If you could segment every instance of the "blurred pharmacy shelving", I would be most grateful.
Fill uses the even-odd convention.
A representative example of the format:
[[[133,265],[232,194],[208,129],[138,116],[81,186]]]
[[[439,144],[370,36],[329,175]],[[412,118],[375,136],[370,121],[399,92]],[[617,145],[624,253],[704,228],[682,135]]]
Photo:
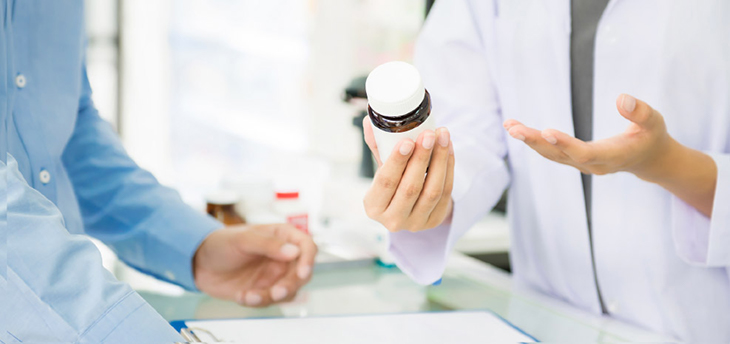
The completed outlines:
[[[103,116],[118,127],[127,150],[139,165],[153,172],[162,183],[179,189],[185,201],[202,210],[204,193],[216,188],[227,175],[245,175],[299,184],[304,198],[310,205],[315,230],[329,231],[329,241],[371,235],[381,229],[364,215],[361,198],[370,182],[356,178],[360,156],[360,133],[352,124],[352,117],[358,109],[341,101],[342,91],[354,77],[364,75],[377,65],[390,60],[411,60],[414,41],[423,22],[425,0],[267,0],[87,0],[87,25],[89,32],[89,72],[96,104]],[[457,244],[457,249],[470,254],[506,252],[510,241],[504,217],[494,215],[482,221]],[[137,289],[180,293],[180,288],[154,280],[117,262],[110,250],[101,246],[105,265],[121,279],[129,282]]]

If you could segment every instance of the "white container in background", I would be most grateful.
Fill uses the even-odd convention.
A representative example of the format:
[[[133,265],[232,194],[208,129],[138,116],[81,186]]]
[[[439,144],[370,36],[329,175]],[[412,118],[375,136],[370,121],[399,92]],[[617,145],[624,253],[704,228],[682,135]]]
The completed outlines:
[[[300,199],[298,190],[287,190],[285,191],[278,191],[275,193],[274,208],[275,212],[286,222],[294,226],[305,233],[309,234],[309,222],[308,209],[304,203]]]
[[[220,186],[222,189],[229,190],[236,193],[240,197],[240,201],[236,207],[237,211],[245,217],[248,224],[257,224],[274,223],[278,221],[277,217],[273,208],[274,195],[274,187],[271,179],[259,175],[245,174],[226,175],[221,181]]]

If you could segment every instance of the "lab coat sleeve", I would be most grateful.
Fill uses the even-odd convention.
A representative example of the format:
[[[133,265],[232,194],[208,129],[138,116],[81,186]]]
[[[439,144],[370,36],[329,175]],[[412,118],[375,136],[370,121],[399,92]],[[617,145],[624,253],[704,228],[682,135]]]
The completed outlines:
[[[687,262],[696,265],[710,267],[730,267],[730,154],[716,153],[709,153],[717,165],[718,172],[713,209],[711,218],[706,217],[694,208],[677,197],[672,195],[672,232],[677,252]]]
[[[454,209],[452,216],[439,227],[416,233],[404,231],[390,234],[391,243],[390,250],[397,264],[406,274],[419,283],[428,284],[438,280],[444,271],[446,260],[456,241],[494,206],[509,183],[510,179],[505,161],[506,147],[499,102],[494,84],[494,4],[490,1],[449,0],[436,2],[425,24],[416,46],[415,62],[432,97],[432,114],[439,126],[445,126],[450,130],[456,158],[454,188],[452,194]]]
[[[91,99],[91,90],[84,66],[82,70],[83,93],[80,100],[78,117],[73,134],[63,154],[63,162],[71,180],[79,203],[86,233],[101,240],[112,248],[124,262],[139,270],[159,278],[182,286],[190,290],[195,290],[192,269],[192,258],[199,245],[211,231],[224,227],[221,223],[206,215],[193,209],[184,203],[176,191],[163,186],[148,172],[137,166],[124,150],[118,137],[109,124],[101,119]]]
[[[1,229],[7,236],[7,245],[2,248],[9,259],[6,274],[0,280],[0,298],[2,306],[0,313],[0,342],[9,343],[23,342],[28,343],[169,343],[182,340],[172,327],[148,304],[126,284],[118,281],[103,267],[99,251],[86,237],[71,234],[66,230],[61,213],[52,202],[27,184],[20,173],[12,156],[8,156],[7,165],[0,160],[0,174],[6,185],[0,192],[8,205],[0,210],[0,217],[8,220]]]

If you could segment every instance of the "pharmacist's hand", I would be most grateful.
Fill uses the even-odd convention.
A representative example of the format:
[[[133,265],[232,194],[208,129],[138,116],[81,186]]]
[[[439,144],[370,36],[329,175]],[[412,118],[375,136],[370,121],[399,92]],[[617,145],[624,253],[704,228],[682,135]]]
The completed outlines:
[[[438,226],[450,215],[453,207],[451,195],[453,183],[455,158],[449,132],[446,128],[440,128],[435,131],[426,130],[418,137],[415,143],[411,140],[405,139],[398,143],[387,161],[383,164],[379,159],[378,149],[374,138],[370,121],[366,118],[364,124],[365,140],[376,158],[379,167],[372,184],[364,199],[364,204],[367,215],[382,224],[391,232],[406,230],[414,232],[430,229]]]
[[[668,165],[662,160],[674,141],[669,135],[662,115],[647,104],[628,95],[622,94],[617,99],[616,104],[618,113],[631,122],[623,133],[604,139],[588,142],[583,141],[556,130],[550,129],[540,131],[526,126],[515,120],[504,121],[504,127],[513,138],[523,141],[541,155],[553,161],[575,167],[583,173],[600,175],[622,171],[630,172],[645,180],[651,181],[665,171]]]
[[[197,288],[211,296],[223,299],[233,300],[242,305],[253,307],[264,307],[276,302],[292,300],[300,288],[310,280],[317,248],[310,236],[288,224],[244,225],[231,226],[212,232],[203,242],[198,249],[193,260],[193,269]]]

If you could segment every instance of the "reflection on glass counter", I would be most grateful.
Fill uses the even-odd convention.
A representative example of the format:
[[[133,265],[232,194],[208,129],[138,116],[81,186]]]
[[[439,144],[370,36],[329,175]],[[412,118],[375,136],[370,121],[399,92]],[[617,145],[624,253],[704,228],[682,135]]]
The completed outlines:
[[[198,294],[186,293],[181,296],[170,296],[148,292],[139,293],[168,320],[247,318],[260,317],[302,317],[336,315],[377,314],[386,314],[431,311],[472,310],[482,309],[494,312],[530,335],[541,341],[551,342],[562,341],[599,343],[627,341],[650,342],[670,342],[675,340],[622,322],[613,318],[592,315],[547,296],[532,291],[514,288],[509,274],[478,261],[456,253],[450,259],[441,283],[433,286],[423,286],[416,284],[396,268],[386,268],[375,265],[353,268],[316,271],[311,282],[301,290],[295,300],[289,303],[258,309],[242,307],[232,302],[218,300]]]

